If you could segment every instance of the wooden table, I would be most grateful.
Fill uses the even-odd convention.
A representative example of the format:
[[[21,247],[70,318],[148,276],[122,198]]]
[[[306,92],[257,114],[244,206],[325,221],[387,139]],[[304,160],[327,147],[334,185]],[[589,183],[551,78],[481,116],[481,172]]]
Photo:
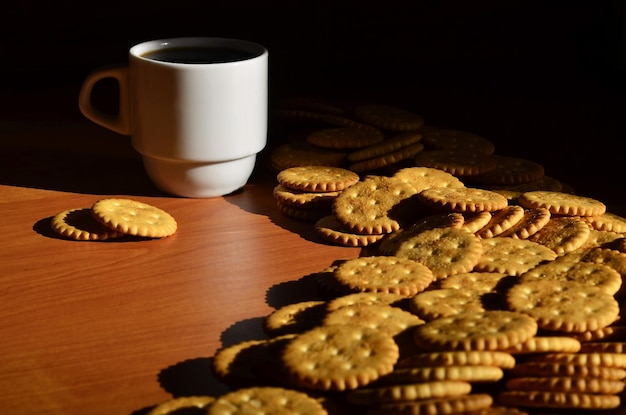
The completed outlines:
[[[29,99],[0,118],[0,316],[0,412],[7,414],[124,414],[143,413],[145,409],[176,394],[220,393],[224,387],[212,379],[208,366],[211,357],[219,347],[246,339],[263,337],[259,320],[281,304],[313,296],[311,289],[298,284],[299,278],[324,269],[337,259],[358,256],[360,250],[320,244],[310,224],[290,219],[278,212],[271,193],[276,177],[262,164],[243,191],[223,198],[191,199],[173,197],[159,193],[147,179],[127,137],[118,136],[88,122],[75,113],[74,93],[51,94],[50,102],[60,99],[50,113],[35,115],[26,110]],[[65,209],[91,206],[97,199],[110,196],[130,197],[165,209],[177,219],[179,228],[175,235],[164,239],[121,242],[81,242],[58,238],[50,229],[50,217]]]

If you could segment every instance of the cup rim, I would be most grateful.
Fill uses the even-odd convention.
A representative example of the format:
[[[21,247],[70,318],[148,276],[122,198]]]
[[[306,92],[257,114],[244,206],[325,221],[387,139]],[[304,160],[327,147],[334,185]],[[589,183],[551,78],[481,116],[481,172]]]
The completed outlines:
[[[258,43],[246,40],[236,38],[218,37],[208,37],[197,36],[193,37],[177,37],[149,40],[136,44],[129,49],[129,56],[136,59],[164,65],[171,65],[178,66],[183,65],[188,66],[195,65],[199,66],[216,65],[224,65],[235,64],[252,60],[268,55],[268,50],[262,45]],[[173,48],[183,46],[227,46],[243,50],[252,54],[252,56],[242,59],[227,62],[205,63],[184,63],[161,61],[154,60],[143,56],[146,52],[161,49]]]

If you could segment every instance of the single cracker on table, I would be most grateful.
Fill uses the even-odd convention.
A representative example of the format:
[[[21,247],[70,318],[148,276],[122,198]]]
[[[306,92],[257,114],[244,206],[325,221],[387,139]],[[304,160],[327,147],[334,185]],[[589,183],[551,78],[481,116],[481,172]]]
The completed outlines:
[[[91,208],[75,208],[62,211],[53,216],[51,220],[51,227],[53,231],[59,235],[70,239],[81,240],[100,241],[120,237],[124,234],[114,230],[104,225],[95,219]]]
[[[177,222],[169,213],[155,206],[145,203],[130,199],[120,198],[107,198],[96,201],[91,208],[94,216],[98,221],[107,227],[123,234],[142,237],[157,238],[165,237],[173,235],[177,229]]]

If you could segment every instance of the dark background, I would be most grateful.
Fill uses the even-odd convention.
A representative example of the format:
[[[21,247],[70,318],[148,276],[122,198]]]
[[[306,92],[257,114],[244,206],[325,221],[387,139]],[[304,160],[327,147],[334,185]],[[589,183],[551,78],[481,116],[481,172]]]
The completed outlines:
[[[31,0],[4,4],[1,11],[0,88],[13,95],[35,90],[65,91],[70,98],[57,103],[80,118],[75,99],[81,81],[90,70],[102,65],[126,61],[126,50],[135,43],[156,38],[199,35],[244,38],[262,43],[270,50],[271,98],[314,93],[401,105],[421,113],[429,124],[464,129],[479,133],[494,142],[498,152],[527,158],[546,164],[548,174],[576,185],[580,192],[609,199],[611,203],[624,205],[624,118],[626,106],[626,2],[622,0],[554,1],[381,0],[377,1],[182,0],[90,1],[78,0]],[[21,108],[27,111],[44,103],[5,99],[0,109],[10,111]]]

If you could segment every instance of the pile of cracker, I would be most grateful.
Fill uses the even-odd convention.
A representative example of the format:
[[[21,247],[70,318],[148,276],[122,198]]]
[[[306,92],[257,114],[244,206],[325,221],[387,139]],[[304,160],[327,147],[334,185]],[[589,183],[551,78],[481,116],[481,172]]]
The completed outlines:
[[[626,219],[609,212],[601,201],[575,194],[532,161],[496,156],[488,141],[474,134],[426,127],[420,117],[402,109],[377,105],[354,107],[350,113],[318,101],[296,101],[300,109],[282,109],[278,115],[294,120],[330,124],[332,128],[314,128],[275,150],[272,160],[279,181],[273,193],[280,211],[296,219],[313,222],[321,242],[363,248],[360,258],[334,260],[327,268],[300,278],[309,296],[279,307],[262,319],[266,339],[247,340],[220,348],[213,357],[212,373],[233,390],[223,395],[174,398],[155,407],[151,415],[189,407],[203,408],[209,414],[271,413],[276,414],[417,414],[530,415],[588,413],[623,414],[626,379],[626,322],[620,309],[626,295]]]

